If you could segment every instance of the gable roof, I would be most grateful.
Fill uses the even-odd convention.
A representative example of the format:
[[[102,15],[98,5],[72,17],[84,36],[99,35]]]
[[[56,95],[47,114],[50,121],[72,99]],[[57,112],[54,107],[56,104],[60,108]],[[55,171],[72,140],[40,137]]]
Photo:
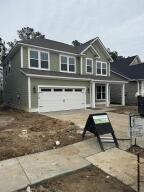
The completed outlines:
[[[48,39],[44,39],[40,38],[31,39],[20,41],[18,41],[18,44],[23,44],[37,46],[50,49],[62,51],[68,52],[76,54],[80,54],[97,40],[99,41],[103,48],[104,48],[105,52],[107,52],[108,56],[111,58],[108,52],[98,37],[97,37],[95,38],[94,38],[84,43],[81,43],[81,45],[77,46],[70,45],[65,43],[60,42]]]
[[[109,57],[110,61],[113,61],[107,50],[101,41],[98,37],[96,37],[78,46],[75,46],[68,44],[56,41],[53,40],[40,38],[30,39],[19,41],[16,44],[10,51],[9,53],[3,62],[3,65],[7,59],[8,59],[10,55],[12,55],[17,48],[22,45],[31,46],[37,48],[41,48],[48,49],[50,50],[63,52],[69,54],[81,55],[87,48],[91,47],[95,53],[99,56],[96,50],[95,51],[92,45],[95,41],[98,41],[102,47],[108,57]]]
[[[117,57],[119,58],[115,61],[111,63],[111,70],[115,72],[125,76],[129,79],[133,80],[144,79],[144,63],[140,63],[135,65],[129,65],[132,63],[136,56],[132,56],[132,57],[123,58],[121,57]]]

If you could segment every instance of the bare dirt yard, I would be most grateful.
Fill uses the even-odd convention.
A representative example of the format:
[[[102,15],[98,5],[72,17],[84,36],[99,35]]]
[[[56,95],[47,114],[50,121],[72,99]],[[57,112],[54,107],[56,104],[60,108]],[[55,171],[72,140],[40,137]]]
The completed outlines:
[[[21,111],[17,110],[13,110],[9,108],[0,108],[0,160],[8,159],[10,158],[24,155],[52,149],[56,147],[55,141],[60,141],[60,147],[80,141],[81,141],[81,135],[77,133],[76,129],[76,125],[74,123],[67,121],[63,121],[52,118],[38,114],[39,113],[28,113]],[[27,132],[27,134],[24,133]]]
[[[79,170],[73,173],[56,178],[52,179],[53,180],[46,181],[31,187],[31,191],[34,192],[134,192],[134,190],[130,188],[131,187],[125,185],[116,179],[108,175],[99,169],[93,166],[90,166],[90,167]],[[27,190],[21,190],[18,192],[24,192]]]
[[[132,113],[137,114],[138,112],[137,106],[123,106],[125,107],[122,106],[120,107],[118,107],[111,111],[111,112],[116,113],[129,115],[127,114]],[[110,111],[109,110],[109,112],[110,112]]]

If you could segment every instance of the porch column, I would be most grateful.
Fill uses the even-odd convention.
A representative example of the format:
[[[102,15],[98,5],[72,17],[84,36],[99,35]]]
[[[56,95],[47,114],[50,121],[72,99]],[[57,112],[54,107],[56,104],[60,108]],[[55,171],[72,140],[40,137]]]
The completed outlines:
[[[95,82],[91,82],[91,107],[94,108],[95,108],[95,93],[96,95],[95,90]]]
[[[140,94],[143,94],[144,92],[144,81],[141,81],[141,88],[140,92],[141,90]]]
[[[121,105],[124,106],[125,106],[125,84],[122,84],[122,90],[121,94],[122,92]]]
[[[106,107],[109,107],[110,102],[109,101],[109,83],[106,83]]]
[[[138,96],[140,93],[140,83],[141,82],[137,81],[137,90]]]

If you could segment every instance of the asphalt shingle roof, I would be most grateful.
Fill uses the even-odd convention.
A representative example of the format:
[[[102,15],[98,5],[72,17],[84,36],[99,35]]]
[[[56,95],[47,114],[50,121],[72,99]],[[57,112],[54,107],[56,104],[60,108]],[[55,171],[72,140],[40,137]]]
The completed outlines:
[[[48,39],[37,38],[35,39],[31,39],[20,41],[18,42],[21,43],[27,44],[31,45],[38,46],[51,49],[57,50],[64,51],[72,53],[79,54],[88,46],[89,46],[89,44],[95,39],[92,39],[84,43],[83,43],[79,46],[75,47],[72,45],[67,44],[60,42]]]
[[[130,65],[134,59],[136,57],[134,56],[126,58],[117,57],[119,58],[115,61],[111,63],[111,70],[113,70],[113,71],[125,76],[130,79],[144,79],[144,63],[142,63],[134,65]]]

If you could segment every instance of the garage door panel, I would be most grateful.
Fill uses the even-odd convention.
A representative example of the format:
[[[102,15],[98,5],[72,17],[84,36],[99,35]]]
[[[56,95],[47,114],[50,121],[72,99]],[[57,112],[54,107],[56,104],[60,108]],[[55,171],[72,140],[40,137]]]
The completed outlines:
[[[42,89],[45,90],[39,93],[39,102],[38,100],[39,106],[39,110],[40,112],[57,111],[63,110],[78,109],[85,108],[86,103],[86,96],[85,89],[80,88],[82,89],[72,88],[74,89],[68,88],[57,88],[53,87],[51,90],[51,91],[44,91],[46,90],[48,89],[44,88]],[[76,90],[78,91],[75,91]]]

